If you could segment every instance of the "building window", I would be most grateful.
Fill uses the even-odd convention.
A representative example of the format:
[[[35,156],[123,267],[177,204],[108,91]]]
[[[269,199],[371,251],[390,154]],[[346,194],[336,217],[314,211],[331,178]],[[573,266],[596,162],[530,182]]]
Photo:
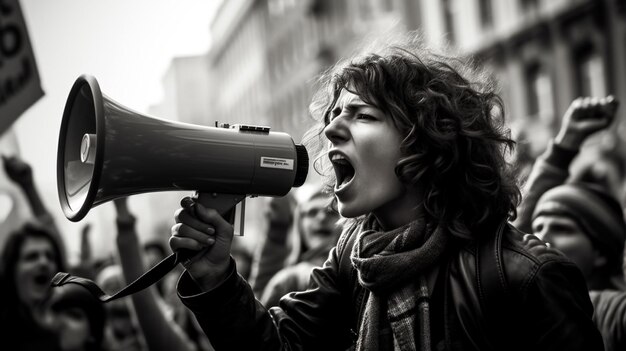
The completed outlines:
[[[455,28],[454,24],[455,16],[455,0],[443,0],[442,2],[445,30],[448,36],[448,39],[451,44],[456,44]]]
[[[490,0],[479,0],[479,12],[481,24],[483,28],[493,27],[493,12],[492,1]]]
[[[576,64],[577,92],[579,96],[592,96],[601,97],[606,96],[607,92],[605,72],[603,58],[594,50],[589,46],[577,51],[575,62]]]
[[[554,111],[552,91],[552,85],[549,73],[538,63],[529,64],[526,70],[526,79],[528,115],[550,124],[553,119]]]

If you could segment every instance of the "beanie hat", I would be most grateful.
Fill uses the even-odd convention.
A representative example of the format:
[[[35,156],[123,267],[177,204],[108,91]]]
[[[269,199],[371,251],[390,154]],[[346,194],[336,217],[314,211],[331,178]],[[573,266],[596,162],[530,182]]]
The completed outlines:
[[[95,345],[102,345],[105,323],[105,312],[103,304],[96,298],[85,288],[76,284],[66,284],[66,285],[54,288],[54,293],[52,296],[50,306],[53,311],[60,311],[71,308],[78,308],[84,311],[89,321],[90,334]]]
[[[611,266],[619,265],[620,270],[623,257],[624,243],[626,239],[626,225],[622,208],[615,197],[598,187],[591,184],[579,182],[561,185],[546,192],[538,201],[532,216],[532,220],[541,215],[559,215],[566,216],[574,220],[597,248],[605,255]]]

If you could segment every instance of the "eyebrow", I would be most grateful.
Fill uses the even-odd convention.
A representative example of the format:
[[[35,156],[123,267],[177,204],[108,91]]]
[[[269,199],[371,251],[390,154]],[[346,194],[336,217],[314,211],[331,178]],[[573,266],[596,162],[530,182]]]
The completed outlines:
[[[344,106],[340,106],[336,105],[335,106],[331,111],[334,115],[336,113],[335,112],[339,110],[340,111],[345,108],[346,109],[350,111],[359,110],[357,109],[364,108],[377,108],[373,106],[362,102],[357,102],[355,103],[350,103]]]

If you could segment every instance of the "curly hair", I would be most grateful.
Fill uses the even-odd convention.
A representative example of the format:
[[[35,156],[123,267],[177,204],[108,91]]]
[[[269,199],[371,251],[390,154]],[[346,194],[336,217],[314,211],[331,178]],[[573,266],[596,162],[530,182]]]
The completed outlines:
[[[316,140],[320,157],[316,158],[315,169],[326,178],[327,187],[335,183],[333,173],[324,171],[331,165],[324,154],[323,129],[328,123],[331,111],[343,89],[358,95],[363,101],[381,110],[390,118],[403,137],[401,150],[404,157],[398,162],[395,171],[400,180],[408,184],[419,185],[424,192],[424,209],[428,217],[457,237],[470,240],[484,225],[493,225],[493,220],[514,219],[521,196],[517,182],[506,159],[507,151],[511,152],[515,145],[505,124],[503,103],[492,80],[466,59],[437,54],[424,46],[418,38],[412,37],[400,46],[387,46],[382,53],[369,53],[340,64],[323,74],[320,80],[322,87],[317,92],[310,107],[311,115],[321,123],[306,135],[308,144]]]

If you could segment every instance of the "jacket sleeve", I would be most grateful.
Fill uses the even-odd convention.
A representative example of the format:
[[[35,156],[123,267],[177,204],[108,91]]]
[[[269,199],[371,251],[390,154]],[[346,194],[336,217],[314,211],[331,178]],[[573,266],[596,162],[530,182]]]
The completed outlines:
[[[530,349],[542,351],[571,350],[571,351],[596,350],[600,351],[604,350],[602,338],[592,319],[593,309],[582,274],[575,264],[563,259],[554,259],[541,264],[528,281],[524,306],[524,312],[528,317],[523,320],[530,321],[524,330],[531,342]]]
[[[188,273],[184,272],[178,283],[178,294],[182,301],[195,315],[215,350],[345,350],[351,341],[348,319],[350,303],[339,288],[338,273],[338,258],[334,247],[323,267],[312,270],[309,290],[301,292],[293,292],[283,297],[278,306],[267,310],[255,297],[248,283],[237,274],[234,262],[231,259],[231,273],[224,283],[209,292],[200,292]]]
[[[551,142],[545,152],[539,156],[533,166],[523,190],[523,194],[522,201],[518,207],[517,212],[518,217],[513,223],[517,228],[526,233],[532,233],[532,215],[538,201],[543,194],[548,190],[564,183],[569,175],[569,165],[578,153],[578,151],[574,151],[563,148]]]

